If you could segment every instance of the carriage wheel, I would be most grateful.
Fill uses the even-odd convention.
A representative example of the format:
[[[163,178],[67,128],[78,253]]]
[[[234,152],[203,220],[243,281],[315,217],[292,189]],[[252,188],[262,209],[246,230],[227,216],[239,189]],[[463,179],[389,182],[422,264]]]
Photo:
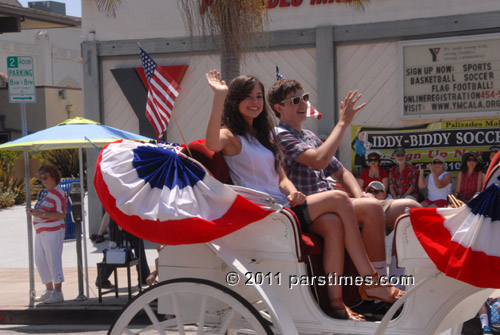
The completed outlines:
[[[242,334],[261,334],[272,335],[273,333],[268,323],[251,304],[237,293],[217,283],[202,279],[188,278],[180,278],[163,282],[146,290],[129,302],[110,329],[107,335],[136,334]],[[157,313],[157,301],[158,297],[162,302],[166,302],[172,307],[173,315],[163,315]]]

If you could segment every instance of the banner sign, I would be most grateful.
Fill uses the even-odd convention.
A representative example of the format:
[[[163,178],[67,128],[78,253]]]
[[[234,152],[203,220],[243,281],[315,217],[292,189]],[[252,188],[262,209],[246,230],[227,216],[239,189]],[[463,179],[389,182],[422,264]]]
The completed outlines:
[[[462,156],[465,152],[474,151],[480,158],[482,151],[488,151],[491,146],[500,145],[500,119],[491,120],[456,121],[431,123],[405,128],[377,128],[351,125],[352,153],[352,172],[356,177],[365,168],[363,161],[371,150],[375,150],[383,154],[381,165],[387,168],[394,164],[393,150],[399,146],[405,148],[407,161],[413,164],[424,164],[431,163],[434,157],[438,155],[443,157],[447,165],[448,170],[455,176],[460,169]]]
[[[489,35],[458,37],[406,42],[399,42],[400,72],[400,114],[402,119],[436,118],[464,116],[468,117],[475,116],[500,116],[500,51],[500,34],[490,34]]]

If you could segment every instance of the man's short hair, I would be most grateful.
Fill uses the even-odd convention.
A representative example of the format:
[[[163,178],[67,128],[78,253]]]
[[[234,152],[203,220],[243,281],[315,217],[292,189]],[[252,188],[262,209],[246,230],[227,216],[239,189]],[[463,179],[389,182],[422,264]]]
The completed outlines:
[[[282,79],[277,81],[269,88],[267,96],[268,96],[268,103],[275,114],[279,119],[280,115],[279,112],[274,109],[274,105],[277,103],[281,103],[290,93],[303,89],[302,85],[298,81],[291,79]]]

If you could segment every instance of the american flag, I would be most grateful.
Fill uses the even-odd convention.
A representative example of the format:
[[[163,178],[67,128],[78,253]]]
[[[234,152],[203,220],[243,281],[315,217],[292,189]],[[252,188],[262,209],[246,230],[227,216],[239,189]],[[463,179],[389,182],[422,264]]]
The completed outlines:
[[[276,64],[276,80],[280,80],[285,78],[280,74],[278,66]]]
[[[180,91],[179,85],[163,70],[156,63],[141,47],[140,49],[142,62],[144,70],[148,83],[148,93],[146,109],[146,117],[152,125],[159,141],[167,129],[172,112],[174,102]]]
[[[322,114],[313,107],[310,103],[311,102],[307,102],[307,107],[306,116],[309,117],[313,117],[319,120],[322,118]],[[283,75],[279,72],[279,68],[276,64],[276,80],[279,80],[284,79]]]

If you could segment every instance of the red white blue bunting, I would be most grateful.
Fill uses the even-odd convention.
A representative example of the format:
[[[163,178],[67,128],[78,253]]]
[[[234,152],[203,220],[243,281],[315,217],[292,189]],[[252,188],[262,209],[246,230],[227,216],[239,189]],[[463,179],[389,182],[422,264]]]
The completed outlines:
[[[94,183],[98,195],[105,209],[116,222],[127,231],[139,237],[153,242],[170,245],[204,243],[226,235],[243,227],[250,223],[260,220],[267,216],[270,212],[244,198],[214,178],[195,161],[188,158],[175,147],[163,144],[153,144],[122,140],[104,146],[98,158]]]
[[[448,276],[478,287],[487,288],[500,288],[500,186],[492,184],[481,193],[470,201],[466,205],[459,208],[417,209],[410,210],[410,218],[416,235],[425,250],[438,269]]]

